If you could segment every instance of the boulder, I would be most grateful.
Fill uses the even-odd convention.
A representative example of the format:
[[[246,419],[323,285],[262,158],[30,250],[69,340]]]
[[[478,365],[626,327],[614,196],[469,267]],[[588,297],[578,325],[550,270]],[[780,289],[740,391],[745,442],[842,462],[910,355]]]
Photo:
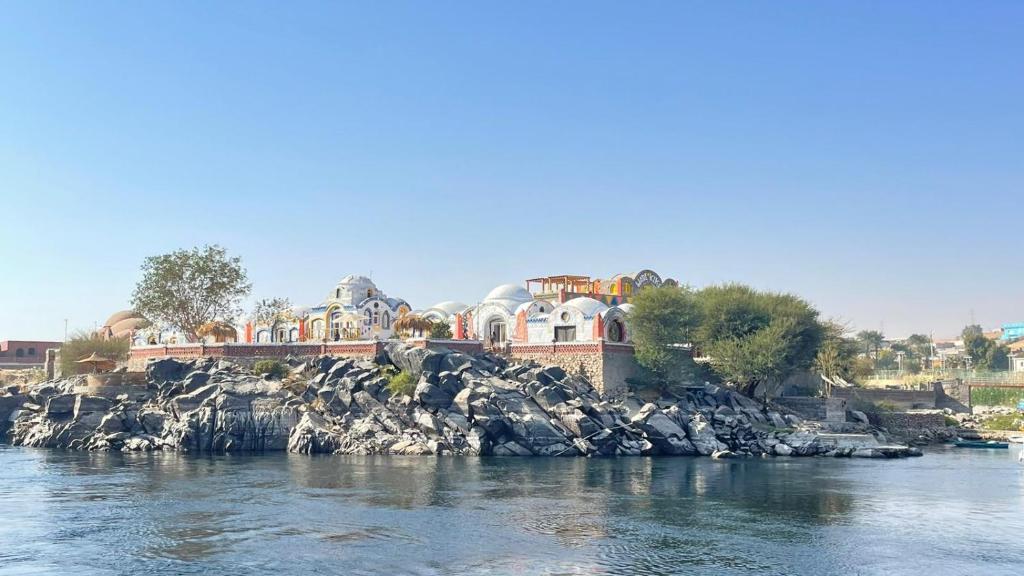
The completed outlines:
[[[73,394],[61,394],[50,397],[46,402],[45,414],[49,417],[69,415],[73,413],[77,397]]]
[[[151,381],[160,384],[171,381],[180,380],[184,372],[187,367],[186,363],[170,358],[151,360],[146,368],[147,378]]]
[[[74,409],[74,415],[75,419],[80,419],[85,413],[107,412],[110,408],[112,404],[111,400],[103,397],[95,396],[81,395],[76,398]]]
[[[440,389],[439,387],[424,380],[421,380],[415,390],[413,397],[414,401],[426,407],[437,409],[445,409],[452,404],[453,396]]]
[[[699,454],[708,456],[715,452],[726,447],[717,440],[715,430],[712,426],[702,414],[699,412],[693,415],[687,425],[687,435],[696,450]]]

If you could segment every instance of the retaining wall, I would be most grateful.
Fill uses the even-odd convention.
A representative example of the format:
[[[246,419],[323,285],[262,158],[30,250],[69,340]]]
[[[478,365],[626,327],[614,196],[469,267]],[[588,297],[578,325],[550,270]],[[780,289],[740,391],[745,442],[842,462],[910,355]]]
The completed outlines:
[[[773,399],[772,402],[785,408],[808,420],[831,422],[846,422],[846,398],[828,398],[784,396]]]
[[[627,391],[626,379],[637,375],[638,367],[634,358],[634,350],[632,345],[608,343],[600,341],[591,343],[513,344],[507,350],[508,355],[515,360],[531,360],[543,364],[550,364],[559,366],[570,373],[583,375],[588,378],[591,384],[603,395],[616,395]]]
[[[936,405],[936,390],[897,390],[870,388],[836,388],[832,390],[833,397],[848,399],[858,398],[865,401],[875,403],[886,403],[905,410],[914,409],[934,409]]]

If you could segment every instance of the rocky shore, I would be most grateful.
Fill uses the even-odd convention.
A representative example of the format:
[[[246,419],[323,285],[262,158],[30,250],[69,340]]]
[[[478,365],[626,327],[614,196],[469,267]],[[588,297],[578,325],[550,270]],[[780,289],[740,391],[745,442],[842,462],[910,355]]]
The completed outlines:
[[[568,375],[560,367],[510,363],[500,357],[431,350],[392,343],[376,362],[329,357],[289,362],[291,373],[281,380],[264,379],[232,363],[207,359],[187,362],[165,359],[149,363],[145,385],[110,390],[88,388],[83,377],[46,382],[30,387],[11,387],[0,394],[0,427],[9,426],[6,441],[14,445],[89,450],[171,450],[212,453],[286,450],[297,453],[441,455],[562,456],[698,455],[725,458],[757,456],[845,456],[882,458],[921,455],[915,447],[884,445],[868,434],[828,434],[818,425],[772,409],[728,389],[712,385],[691,389],[683,396],[646,402],[633,395],[603,400],[583,377]],[[412,395],[392,395],[387,384],[399,370],[412,375],[418,382]]]

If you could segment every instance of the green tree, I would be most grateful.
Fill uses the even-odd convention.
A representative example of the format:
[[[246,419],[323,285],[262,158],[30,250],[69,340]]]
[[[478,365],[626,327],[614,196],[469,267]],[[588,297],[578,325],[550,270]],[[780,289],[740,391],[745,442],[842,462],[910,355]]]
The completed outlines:
[[[650,373],[651,377],[662,381],[676,383],[693,376],[694,365],[689,345],[693,344],[694,334],[701,322],[700,309],[694,298],[694,293],[685,287],[663,286],[643,288],[633,299],[633,309],[630,314],[630,321],[637,362]]]
[[[932,354],[932,340],[930,336],[922,334],[913,334],[904,341],[906,345],[913,356],[922,360],[930,358]]]
[[[822,324],[822,342],[814,361],[815,368],[823,375],[831,380],[839,378],[850,380],[855,380],[853,368],[861,349],[861,345],[857,340],[847,337],[848,329],[845,325],[835,321],[828,321]],[[865,358],[869,366],[872,364],[870,359]]]
[[[256,325],[269,327],[271,335],[271,341],[274,341],[276,337],[276,329],[278,325],[292,318],[292,305],[289,299],[285,298],[260,299],[254,306],[253,317]]]
[[[984,361],[984,367],[989,370],[1000,371],[1009,369],[1009,347],[990,340],[991,345],[988,349]]]
[[[793,318],[778,317],[762,328],[744,337],[734,337],[717,340],[706,345],[714,369],[727,380],[736,384],[742,393],[752,397],[761,397],[766,404],[770,397],[775,395],[782,382],[794,369],[792,353],[796,336],[794,328],[796,323]]]
[[[995,344],[994,342],[985,337],[982,328],[978,325],[971,325],[964,328],[961,334],[965,350],[964,354],[970,361],[971,367],[978,369],[987,369],[989,365],[989,361],[993,353],[992,348]]]
[[[240,313],[239,304],[242,298],[249,294],[251,287],[239,257],[229,257],[223,248],[215,245],[146,258],[142,266],[143,275],[133,292],[132,305],[135,310],[156,323],[163,323],[183,332],[189,341],[198,341],[197,330],[203,323],[214,320],[230,320]]]
[[[449,323],[446,321],[442,321],[438,322],[434,322],[431,326],[430,331],[430,338],[439,340],[452,338],[452,332]]]
[[[884,336],[880,331],[871,330],[859,331],[856,337],[857,341],[861,343],[865,354],[877,359],[881,348],[885,341]]]
[[[775,395],[785,378],[796,371],[811,368],[825,338],[826,328],[818,319],[818,312],[804,300],[790,294],[757,291],[749,287],[737,284],[708,287],[695,294],[701,311],[701,324],[696,333],[696,345],[707,353],[715,371],[747,395],[768,398]]]

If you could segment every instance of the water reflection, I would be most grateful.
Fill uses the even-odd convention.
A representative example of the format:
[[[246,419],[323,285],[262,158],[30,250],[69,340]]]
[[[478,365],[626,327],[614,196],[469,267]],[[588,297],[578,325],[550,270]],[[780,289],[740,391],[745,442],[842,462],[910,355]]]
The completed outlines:
[[[461,574],[558,573],[673,574],[684,572],[774,574],[833,572],[838,567],[861,573],[937,573],[996,572],[1024,560],[1024,552],[1006,552],[1000,534],[1024,528],[1018,514],[1024,503],[1024,479],[1013,463],[982,456],[941,455],[901,463],[796,459],[713,461],[706,459],[543,459],[376,457],[314,457],[281,454],[257,457],[166,454],[84,453],[0,448],[0,573],[57,573],[60,566],[91,573],[238,573],[291,574],[315,572],[376,573]],[[966,493],[953,487],[971,470],[972,489]],[[911,558],[906,550],[928,551]],[[959,544],[956,534],[972,544]]]

